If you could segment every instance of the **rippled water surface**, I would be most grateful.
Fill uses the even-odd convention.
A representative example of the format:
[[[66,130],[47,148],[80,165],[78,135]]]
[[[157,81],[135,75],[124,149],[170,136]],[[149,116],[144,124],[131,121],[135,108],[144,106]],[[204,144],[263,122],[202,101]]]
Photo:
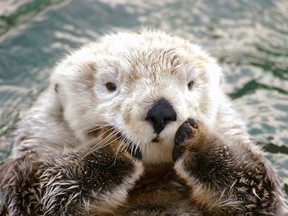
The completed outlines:
[[[110,1],[106,0],[82,1],[73,0],[69,1],[57,0],[8,0],[0,2],[0,161],[9,155],[12,143],[11,139],[15,125],[25,110],[29,108],[37,96],[48,84],[48,78],[56,62],[66,53],[91,40],[95,40],[105,33],[121,30],[136,30],[144,26],[161,29],[173,34],[181,36],[201,45],[218,59],[225,72],[227,82],[225,86],[227,92],[233,99],[236,106],[246,120],[251,134],[259,145],[263,146],[269,159],[275,166],[281,178],[283,186],[288,194],[288,22],[288,0],[282,0],[239,0],[235,1],[227,0],[184,0],[180,1],[174,0],[155,1],[141,0],[136,1],[120,0]]]

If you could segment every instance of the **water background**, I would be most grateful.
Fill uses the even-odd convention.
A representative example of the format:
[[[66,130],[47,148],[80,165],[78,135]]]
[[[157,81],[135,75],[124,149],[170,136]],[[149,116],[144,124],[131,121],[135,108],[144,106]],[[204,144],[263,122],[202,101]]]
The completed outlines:
[[[121,30],[137,30],[144,26],[162,30],[185,38],[204,47],[208,51],[217,58],[226,75],[225,91],[232,97],[237,108],[247,123],[250,132],[259,145],[263,147],[269,160],[274,164],[286,192],[288,195],[288,0],[282,0],[180,0],[164,0],[158,1],[138,0],[132,1],[124,0],[0,0],[0,161],[4,159],[9,155],[12,144],[12,137],[15,125],[25,110],[31,106],[37,97],[48,85],[48,77],[57,61],[67,53],[90,41],[95,40],[104,34]]]

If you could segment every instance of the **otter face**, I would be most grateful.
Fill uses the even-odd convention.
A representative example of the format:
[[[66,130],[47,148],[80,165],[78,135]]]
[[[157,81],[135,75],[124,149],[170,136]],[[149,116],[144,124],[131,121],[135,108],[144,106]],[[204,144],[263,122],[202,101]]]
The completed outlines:
[[[131,143],[141,149],[144,164],[160,164],[172,161],[172,152],[176,130],[188,117],[200,120],[212,128],[216,121],[218,106],[221,99],[221,91],[220,87],[221,71],[216,62],[198,47],[182,39],[157,32],[145,31],[139,34],[122,33],[105,37],[98,43],[90,44],[68,57],[57,68],[52,78],[52,84],[57,86],[57,94],[63,109],[64,119],[79,140],[86,141],[93,139],[93,133],[97,133],[97,130],[103,127],[111,127],[115,133],[119,133],[124,139],[120,148],[126,148]]]

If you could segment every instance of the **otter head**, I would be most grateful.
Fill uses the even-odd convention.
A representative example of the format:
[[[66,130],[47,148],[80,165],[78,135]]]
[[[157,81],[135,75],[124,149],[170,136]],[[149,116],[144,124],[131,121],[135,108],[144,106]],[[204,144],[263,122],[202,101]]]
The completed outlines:
[[[164,33],[158,32],[144,31],[138,34],[134,33],[121,33],[104,37],[97,43],[90,44],[69,56],[57,67],[52,79],[52,83],[56,91],[63,110],[63,117],[77,138],[83,142],[91,140],[102,127],[110,127],[112,132],[120,134],[124,138],[120,148],[124,148],[130,145],[137,146],[141,151],[144,164],[151,165],[155,164],[168,163],[172,161],[172,151],[175,133],[178,127],[189,117],[200,120],[213,128],[216,120],[221,91],[220,86],[221,71],[214,59],[210,57],[197,46],[177,37],[172,37]]]

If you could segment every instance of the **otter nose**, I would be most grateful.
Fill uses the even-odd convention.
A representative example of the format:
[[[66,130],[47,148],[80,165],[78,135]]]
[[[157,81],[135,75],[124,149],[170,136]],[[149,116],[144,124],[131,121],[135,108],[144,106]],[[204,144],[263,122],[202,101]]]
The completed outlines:
[[[162,98],[161,98],[153,104],[152,108],[149,110],[145,119],[146,121],[150,122],[154,129],[155,133],[159,134],[165,127],[168,123],[172,121],[176,121],[177,117],[177,115],[173,107],[166,99]]]

